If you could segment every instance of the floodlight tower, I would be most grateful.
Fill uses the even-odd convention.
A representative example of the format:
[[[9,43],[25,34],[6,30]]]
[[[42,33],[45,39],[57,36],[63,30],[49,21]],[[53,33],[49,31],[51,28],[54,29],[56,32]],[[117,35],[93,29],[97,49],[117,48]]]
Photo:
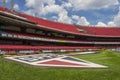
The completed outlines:
[[[11,3],[11,10],[14,10],[14,0],[12,0]]]
[[[2,0],[2,5],[5,9],[6,4],[6,0]]]

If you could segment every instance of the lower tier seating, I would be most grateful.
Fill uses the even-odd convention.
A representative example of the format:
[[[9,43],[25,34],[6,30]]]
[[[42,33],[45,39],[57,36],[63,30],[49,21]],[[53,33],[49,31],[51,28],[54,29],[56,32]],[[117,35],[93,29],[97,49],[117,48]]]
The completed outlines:
[[[70,49],[97,49],[97,47],[87,46],[83,47],[75,46],[74,47],[70,46],[35,46],[21,45],[0,45],[0,50],[50,50],[61,49],[65,50]]]
[[[68,43],[66,42],[73,43],[86,42],[92,42],[90,43],[95,42],[119,42],[119,40],[117,40],[117,39],[113,41],[109,40],[93,40],[95,41],[91,40],[93,41],[82,40],[78,40],[74,39],[76,40],[71,39],[57,38],[53,38],[45,36],[38,35],[27,33],[18,32],[14,31],[6,30],[0,30],[0,34],[9,34],[13,35],[11,36],[16,35],[17,38],[26,39],[35,40],[39,40],[50,41],[55,42],[53,41],[60,42],[64,42]]]

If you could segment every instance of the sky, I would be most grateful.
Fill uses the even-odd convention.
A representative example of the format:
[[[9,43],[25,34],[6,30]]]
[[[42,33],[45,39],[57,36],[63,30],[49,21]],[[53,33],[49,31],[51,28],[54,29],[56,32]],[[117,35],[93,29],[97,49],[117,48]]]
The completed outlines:
[[[85,25],[90,26],[111,27],[120,27],[120,0],[15,0],[14,10],[24,13],[41,18],[50,20],[54,21],[59,22],[70,24]],[[6,7],[9,8],[10,8],[10,6],[11,0],[6,0]],[[0,0],[0,6],[2,6],[2,0]]]

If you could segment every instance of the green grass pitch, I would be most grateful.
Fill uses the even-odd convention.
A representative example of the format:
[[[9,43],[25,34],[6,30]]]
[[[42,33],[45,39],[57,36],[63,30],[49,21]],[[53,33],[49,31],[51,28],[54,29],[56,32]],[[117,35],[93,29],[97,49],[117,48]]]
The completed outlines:
[[[69,69],[65,68],[63,69],[61,68],[34,68],[26,66],[25,66],[18,64],[5,61],[3,58],[0,58],[0,80],[120,80],[120,54],[119,52],[105,51],[101,51],[100,50],[101,54],[96,54],[86,55],[76,56],[76,57],[86,60],[103,65],[110,67],[107,69],[73,69],[67,68]]]

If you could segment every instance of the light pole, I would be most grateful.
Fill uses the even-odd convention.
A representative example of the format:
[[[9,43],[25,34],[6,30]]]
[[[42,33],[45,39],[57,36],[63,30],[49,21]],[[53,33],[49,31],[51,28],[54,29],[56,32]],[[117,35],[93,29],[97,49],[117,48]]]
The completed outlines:
[[[6,4],[6,0],[2,0],[3,4],[2,2],[2,5],[5,9]]]
[[[11,10],[14,10],[14,0],[12,0],[11,3]]]

